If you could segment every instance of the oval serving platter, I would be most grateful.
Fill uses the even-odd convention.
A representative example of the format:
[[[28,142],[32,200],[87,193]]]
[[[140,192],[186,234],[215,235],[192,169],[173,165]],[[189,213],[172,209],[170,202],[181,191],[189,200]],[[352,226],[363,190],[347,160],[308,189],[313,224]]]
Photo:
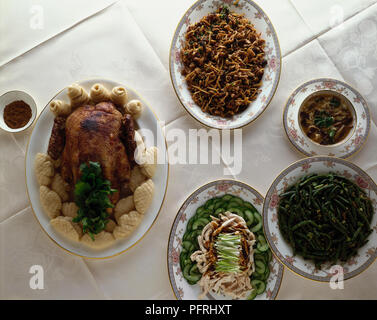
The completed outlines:
[[[111,89],[116,86],[124,86],[128,92],[129,99],[137,99],[141,101],[144,107],[143,111],[140,117],[137,121],[137,125],[142,129],[150,130],[153,135],[146,135],[145,140],[146,147],[156,145],[163,156],[164,163],[157,166],[156,175],[152,178],[156,187],[154,197],[152,203],[139,227],[135,231],[129,238],[122,240],[118,240],[111,246],[102,250],[98,250],[92,249],[78,242],[74,242],[64,237],[54,230],[50,224],[50,219],[44,212],[41,206],[39,198],[39,186],[34,173],[34,158],[38,152],[47,152],[48,145],[54,120],[54,116],[48,107],[50,102],[54,99],[59,99],[68,102],[67,87],[56,94],[42,111],[36,122],[30,137],[27,149],[25,161],[26,185],[32,210],[37,220],[50,239],[59,246],[70,253],[83,257],[90,258],[107,258],[115,256],[127,250],[138,242],[147,233],[154,223],[157,218],[164,200],[168,179],[168,167],[166,142],[161,128],[158,123],[158,119],[145,100],[136,92],[132,89],[117,82],[103,79],[92,79],[76,82],[88,92],[94,83],[102,83],[107,89]],[[153,136],[155,141],[151,141]]]
[[[184,14],[177,27],[171,44],[169,65],[170,69],[170,74],[173,87],[182,105],[192,117],[206,126],[219,129],[234,129],[243,127],[257,119],[269,105],[275,93],[279,82],[281,71],[281,54],[279,42],[274,28],[270,20],[263,10],[254,2],[250,0],[228,1],[230,0],[199,0]],[[190,25],[199,21],[206,15],[215,11],[223,5],[228,6],[231,12],[242,14],[254,25],[256,30],[261,33],[261,37],[266,41],[265,51],[267,63],[262,81],[261,91],[256,100],[251,103],[242,113],[236,115],[229,119],[210,115],[202,111],[199,106],[195,104],[187,87],[185,77],[181,74],[182,64],[180,56],[180,51],[184,43],[185,35],[187,30]]]
[[[333,270],[329,264],[324,264],[319,271],[310,260],[304,260],[300,255],[293,255],[293,249],[283,238],[279,229],[277,213],[279,201],[279,195],[288,187],[295,184],[298,180],[304,176],[315,173],[319,174],[333,172],[346,178],[356,183],[360,188],[364,190],[371,200],[374,208],[374,214],[371,224],[373,231],[368,237],[369,241],[362,247],[358,251],[357,255],[350,258],[347,262],[342,264],[345,280],[353,277],[365,270],[372,264],[377,256],[377,186],[367,173],[354,164],[345,160],[333,157],[318,156],[300,160],[294,163],[284,170],[280,174],[274,181],[268,191],[265,200],[263,209],[264,227],[266,238],[272,250],[277,258],[288,268],[294,272],[308,279],[325,282],[330,281],[332,276],[339,271]]]
[[[188,220],[194,215],[198,207],[202,206],[209,199],[229,194],[239,197],[251,203],[256,208],[259,213],[262,213],[263,197],[256,190],[242,182],[231,180],[217,180],[209,183],[199,188],[187,198],[178,212],[175,219],[170,233],[167,254],[169,279],[174,293],[177,299],[182,300],[198,299],[200,292],[199,284],[191,285],[184,279],[180,265],[180,254],[182,250],[182,238],[186,229]],[[281,284],[283,273],[283,267],[273,255],[270,265],[270,273],[265,292],[254,299],[263,300],[275,299],[278,293]],[[204,298],[208,300],[221,300],[230,298],[220,295],[210,293]]]

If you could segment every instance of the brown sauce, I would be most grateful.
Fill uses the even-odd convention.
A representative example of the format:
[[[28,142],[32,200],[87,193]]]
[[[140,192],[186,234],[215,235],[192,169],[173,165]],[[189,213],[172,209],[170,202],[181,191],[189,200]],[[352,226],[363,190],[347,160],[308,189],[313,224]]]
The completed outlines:
[[[342,141],[347,137],[354,126],[354,115],[353,108],[349,100],[340,94],[329,91],[321,91],[313,94],[304,100],[299,112],[299,122],[303,131],[310,139],[319,144],[324,145],[331,145],[336,144]]]
[[[3,116],[5,122],[8,127],[12,129],[16,129],[24,127],[29,121],[32,116],[32,111],[29,105],[23,101],[21,100],[16,100],[18,101],[14,101],[9,104],[5,106]]]

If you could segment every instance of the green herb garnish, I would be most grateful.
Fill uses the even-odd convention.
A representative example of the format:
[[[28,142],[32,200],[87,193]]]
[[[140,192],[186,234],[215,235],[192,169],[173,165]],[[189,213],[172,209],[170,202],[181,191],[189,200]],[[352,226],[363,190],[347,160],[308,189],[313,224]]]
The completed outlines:
[[[336,130],[335,129],[331,129],[329,133],[330,140],[333,141],[334,141],[335,133],[336,135]]]
[[[222,19],[226,19],[226,18],[230,12],[228,7],[227,6],[223,6],[221,9],[220,14],[220,18]]]
[[[222,233],[218,235],[218,236],[215,242],[215,246],[217,254],[216,271],[219,272],[236,273],[240,272],[240,267],[239,262],[241,247],[241,236],[234,234],[226,234]]]
[[[333,108],[339,107],[340,105],[340,100],[335,97],[332,97],[331,101],[330,102],[330,106]]]
[[[94,242],[94,234],[97,234],[104,230],[109,219],[107,211],[108,208],[113,208],[114,206],[109,199],[109,195],[118,191],[111,188],[111,184],[110,181],[103,179],[101,165],[97,162],[89,162],[89,165],[85,163],[81,164],[80,167],[81,176],[80,180],[76,183],[74,191],[75,203],[79,207],[77,216],[73,220],[73,222],[81,222],[83,227],[83,232],[89,234]]]
[[[321,111],[320,114],[315,117],[314,122],[317,127],[323,128],[327,128],[331,126],[334,122],[334,118],[324,111]]]

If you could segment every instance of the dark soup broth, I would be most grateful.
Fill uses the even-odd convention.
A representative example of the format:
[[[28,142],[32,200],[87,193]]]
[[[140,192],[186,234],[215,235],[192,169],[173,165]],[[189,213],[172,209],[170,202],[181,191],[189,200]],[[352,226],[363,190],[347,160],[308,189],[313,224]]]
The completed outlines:
[[[310,139],[319,144],[324,145],[331,145],[336,144],[342,141],[347,137],[354,126],[354,110],[349,100],[342,95],[331,91],[319,91],[306,98],[302,104],[299,113],[299,122],[303,131]]]

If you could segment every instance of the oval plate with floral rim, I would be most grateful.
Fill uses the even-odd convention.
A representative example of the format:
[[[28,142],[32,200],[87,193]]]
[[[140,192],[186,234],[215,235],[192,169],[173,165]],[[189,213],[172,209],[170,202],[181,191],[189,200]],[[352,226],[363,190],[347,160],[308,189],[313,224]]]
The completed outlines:
[[[314,173],[325,173],[334,172],[353,181],[361,188],[365,191],[372,201],[375,212],[377,211],[377,186],[367,173],[357,166],[345,160],[333,157],[310,157],[299,161],[291,165],[282,172],[275,180],[268,191],[265,200],[263,209],[264,227],[266,238],[272,250],[277,257],[283,264],[294,272],[306,278],[322,282],[330,281],[336,270],[333,272],[329,264],[324,264],[321,270],[316,269],[313,263],[297,255],[293,257],[293,251],[291,247],[283,238],[279,229],[278,224],[277,211],[279,199],[279,195],[290,186],[306,175]],[[345,263],[341,264],[344,272],[344,279],[352,278],[360,273],[373,263],[377,255],[377,215],[374,214],[371,225],[373,231],[369,238],[368,243],[359,249],[357,255],[353,257]]]
[[[43,210],[41,206],[39,194],[39,186],[34,173],[34,161],[35,157],[38,152],[47,152],[48,145],[54,120],[54,115],[50,111],[48,105],[54,99],[59,99],[68,102],[67,87],[57,93],[45,107],[40,114],[36,122],[30,137],[26,153],[25,163],[26,183],[29,199],[34,214],[42,228],[53,242],[62,248],[69,252],[82,257],[102,259],[112,257],[121,253],[133,246],[147,233],[154,223],[157,218],[165,196],[168,180],[168,172],[167,151],[165,139],[157,118],[152,110],[144,99],[136,92],[130,88],[124,86],[127,90],[130,99],[137,99],[141,101],[144,107],[143,111],[140,117],[137,121],[137,125],[141,128],[150,130],[154,135],[146,135],[145,143],[148,147],[156,144],[153,138],[157,141],[157,146],[165,162],[158,165],[155,176],[153,178],[156,187],[154,197],[152,203],[140,225],[129,238],[117,241],[109,247],[102,250],[98,250],[92,249],[78,242],[74,242],[59,234],[50,224],[50,220]],[[76,82],[88,92],[95,83],[100,83],[110,90],[114,87],[123,85],[114,81],[102,79],[92,79]]]
[[[200,293],[200,288],[198,284],[194,285],[190,285],[184,278],[180,267],[179,258],[182,246],[182,238],[185,232],[188,220],[194,215],[198,207],[204,204],[209,199],[227,194],[231,194],[242,198],[243,200],[251,202],[257,210],[261,213],[263,204],[263,197],[253,188],[241,182],[233,180],[217,180],[209,183],[201,187],[188,197],[180,209],[174,221],[170,234],[168,246],[168,269],[170,282],[174,293],[177,299],[182,300],[197,300]],[[270,275],[267,284],[266,291],[262,294],[257,296],[256,299],[264,300],[273,299],[277,296],[281,284],[283,273],[283,267],[274,256],[270,264]],[[230,299],[224,296],[212,294],[207,294],[206,299],[211,300],[217,300]]]
[[[371,118],[367,104],[363,97],[353,88],[347,84],[338,80],[322,78],[309,81],[303,84],[294,91],[289,98],[286,104],[283,115],[283,122],[285,131],[289,140],[297,150],[307,156],[313,156],[320,155],[333,156],[345,159],[350,157],[359,151],[366,141],[369,134]],[[322,146],[313,142],[302,130],[299,121],[299,110],[301,105],[308,96],[316,92],[323,91],[333,91],[344,96],[352,105],[354,109],[356,119],[354,128],[348,139],[333,146]]]
[[[171,80],[175,91],[181,103],[190,115],[203,124],[209,127],[220,129],[233,129],[243,127],[256,119],[260,116],[270,103],[277,88],[279,82],[281,70],[281,52],[276,32],[270,20],[261,8],[255,2],[248,0],[241,0],[237,1],[229,0],[199,0],[187,11],[179,23],[174,35],[171,46],[169,63]],[[203,112],[198,105],[195,104],[187,87],[186,80],[181,74],[182,64],[180,57],[180,52],[183,46],[186,32],[189,26],[199,21],[208,14],[214,12],[223,5],[227,5],[232,13],[233,12],[244,14],[255,27],[257,31],[261,33],[261,36],[266,42],[265,52],[267,63],[262,81],[261,91],[256,100],[251,103],[242,113],[236,115],[229,119],[211,115]]]

